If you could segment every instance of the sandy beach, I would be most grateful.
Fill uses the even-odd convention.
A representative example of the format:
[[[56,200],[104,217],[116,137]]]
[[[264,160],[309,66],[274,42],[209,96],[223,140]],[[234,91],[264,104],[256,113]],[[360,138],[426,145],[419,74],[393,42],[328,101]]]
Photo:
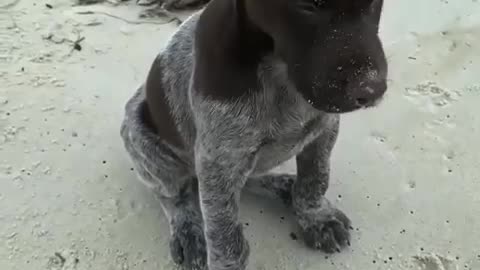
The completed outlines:
[[[129,2],[115,5],[108,2],[89,6],[75,6],[73,0],[0,0],[0,270],[176,270],[168,254],[168,224],[155,197],[139,182],[120,138],[119,131],[125,102],[145,79],[154,58],[177,27],[174,23],[162,24],[158,21],[141,22],[137,15],[144,8]],[[308,250],[297,236],[298,232],[290,213],[281,204],[249,195],[242,197],[242,221],[251,246],[250,269],[255,270],[403,270],[408,269],[431,270],[480,270],[480,148],[480,3],[476,0],[397,0],[386,1],[380,32],[389,62],[389,92],[380,107],[343,116],[340,134],[332,159],[332,184],[327,196],[349,215],[355,228],[351,247],[333,256]],[[280,171],[295,172],[295,163],[290,161],[280,167]]]

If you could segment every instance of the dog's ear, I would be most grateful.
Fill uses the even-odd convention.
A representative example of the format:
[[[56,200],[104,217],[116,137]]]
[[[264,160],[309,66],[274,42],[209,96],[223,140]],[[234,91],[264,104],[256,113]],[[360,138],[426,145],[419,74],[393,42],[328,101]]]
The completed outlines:
[[[373,0],[373,2],[370,7],[369,12],[370,13],[369,15],[372,19],[374,24],[378,27],[380,23],[381,15],[382,13],[384,0]]]

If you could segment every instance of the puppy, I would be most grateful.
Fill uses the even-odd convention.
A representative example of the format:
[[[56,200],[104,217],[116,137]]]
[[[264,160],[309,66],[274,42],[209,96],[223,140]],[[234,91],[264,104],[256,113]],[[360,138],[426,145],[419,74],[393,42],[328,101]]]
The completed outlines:
[[[244,187],[280,196],[292,207],[307,246],[330,253],[337,252],[350,243],[350,219],[325,198],[329,182],[329,159],[338,134],[340,115],[376,105],[386,92],[387,64],[378,32],[383,0],[213,0],[202,10],[189,17],[171,38],[165,48],[154,61],[146,81],[127,103],[121,133],[125,147],[132,159],[141,178],[157,195],[170,224],[171,236],[170,247],[173,260],[187,269],[236,270],[246,269],[250,248],[244,237],[238,216],[240,195]],[[297,158],[297,175],[268,175],[271,169],[293,157]]]

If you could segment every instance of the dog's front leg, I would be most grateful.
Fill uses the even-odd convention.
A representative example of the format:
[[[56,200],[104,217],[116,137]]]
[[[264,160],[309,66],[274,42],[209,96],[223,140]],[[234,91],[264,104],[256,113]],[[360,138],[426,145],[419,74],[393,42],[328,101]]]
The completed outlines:
[[[305,241],[308,246],[315,249],[320,249],[328,253],[339,252],[342,247],[350,244],[350,230],[351,226],[350,221],[346,215],[331,204],[324,196],[329,186],[330,162],[330,155],[336,141],[339,127],[339,119],[337,118],[329,123],[323,133],[311,143],[305,147],[303,151],[297,156],[297,180],[293,186],[292,197],[294,210],[300,226],[303,231]]]
[[[216,144],[202,142],[197,144],[195,149],[196,169],[198,179],[202,212],[205,228],[204,228],[207,245],[208,262],[209,270],[245,270],[249,253],[249,247],[247,242],[243,235],[242,226],[238,219],[240,194],[254,165],[254,155],[243,149],[237,150],[226,147]]]

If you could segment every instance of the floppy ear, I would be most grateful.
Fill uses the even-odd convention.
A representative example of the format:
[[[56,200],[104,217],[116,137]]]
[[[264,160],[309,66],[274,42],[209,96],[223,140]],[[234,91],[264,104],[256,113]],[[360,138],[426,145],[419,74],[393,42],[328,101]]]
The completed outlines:
[[[375,25],[377,25],[377,29],[378,27],[380,22],[383,6],[384,0],[374,0],[371,5],[370,7],[370,11],[369,12],[372,19]]]

